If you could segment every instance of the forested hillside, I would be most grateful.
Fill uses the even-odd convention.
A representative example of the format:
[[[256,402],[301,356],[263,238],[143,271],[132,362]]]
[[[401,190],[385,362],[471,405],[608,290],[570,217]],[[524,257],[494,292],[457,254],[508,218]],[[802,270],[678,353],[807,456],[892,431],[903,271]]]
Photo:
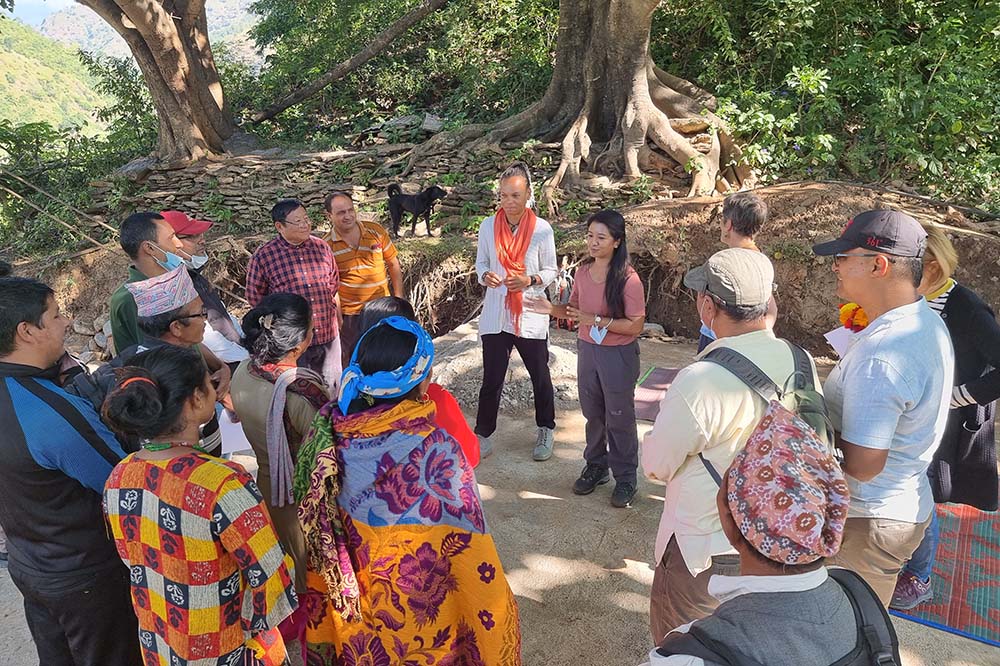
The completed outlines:
[[[94,112],[107,101],[95,91],[93,79],[77,56],[75,48],[65,46],[43,36],[30,27],[13,20],[5,20],[0,26],[0,119],[15,123],[46,122],[57,128],[72,126],[95,125]]]
[[[74,5],[52,14],[45,19],[41,27],[42,34],[60,42],[89,52],[117,57],[130,57],[130,53],[125,43],[112,28],[91,10],[80,5]],[[247,34],[257,19],[249,13],[250,0],[207,0],[206,5],[211,37],[214,45],[223,39],[235,47],[243,58],[253,58],[253,48]]]

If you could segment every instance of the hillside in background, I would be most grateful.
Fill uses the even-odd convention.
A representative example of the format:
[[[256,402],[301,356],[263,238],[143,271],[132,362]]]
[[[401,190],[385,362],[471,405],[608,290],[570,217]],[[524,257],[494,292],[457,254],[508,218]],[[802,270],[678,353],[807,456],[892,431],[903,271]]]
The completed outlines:
[[[15,123],[48,122],[55,127],[95,125],[94,110],[107,102],[93,88],[93,80],[77,56],[77,50],[47,38],[28,26],[14,20],[4,20],[0,26],[0,121],[7,120]]]
[[[74,5],[49,15],[43,22],[40,31],[47,37],[85,51],[118,57],[129,57],[130,53],[123,39],[93,11],[80,5]],[[207,0],[207,18],[213,47],[224,41],[242,58],[254,62],[258,60],[247,34],[257,18],[248,11],[253,0]]]

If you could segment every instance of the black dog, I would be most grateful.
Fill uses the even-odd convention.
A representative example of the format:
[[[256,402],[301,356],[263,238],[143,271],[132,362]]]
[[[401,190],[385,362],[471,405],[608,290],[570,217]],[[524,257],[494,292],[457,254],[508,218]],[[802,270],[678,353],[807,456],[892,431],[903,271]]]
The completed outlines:
[[[397,184],[392,184],[387,187],[389,213],[391,218],[393,235],[399,237],[399,229],[404,213],[412,213],[411,228],[411,236],[415,234],[416,225],[419,217],[423,216],[426,225],[428,237],[431,235],[430,219],[435,202],[446,197],[448,192],[437,186],[432,186],[414,195],[403,194],[401,187]]]

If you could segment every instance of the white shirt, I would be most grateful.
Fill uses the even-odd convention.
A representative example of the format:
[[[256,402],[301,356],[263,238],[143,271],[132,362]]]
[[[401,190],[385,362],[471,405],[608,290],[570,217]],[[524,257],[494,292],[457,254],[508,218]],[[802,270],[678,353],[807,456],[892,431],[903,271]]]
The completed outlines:
[[[708,592],[721,603],[725,602],[743,595],[754,593],[799,592],[815,589],[827,581],[828,575],[825,566],[815,570],[801,574],[782,576],[728,576],[714,575],[709,579]],[[654,649],[650,652],[649,660],[639,666],[706,666],[702,658],[685,655],[662,656]],[[671,632],[687,633],[693,621],[675,629]]]
[[[718,487],[697,455],[701,453],[720,474],[724,473],[764,414],[766,406],[763,400],[727,369],[710,362],[696,362],[680,371],[663,399],[653,428],[645,435],[640,450],[642,467],[646,476],[666,483],[664,506],[656,539],[655,562],[659,563],[671,537],[675,536],[685,562],[693,576],[711,567],[711,556],[735,552],[722,530],[716,502]],[[768,329],[719,339],[705,348],[700,357],[717,348],[732,348],[750,359],[780,387],[794,371],[794,361],[790,348]],[[820,387],[813,368],[815,386]]]
[[[862,482],[848,475],[847,479],[851,494],[849,517],[880,518],[920,524],[929,517],[934,503],[927,473],[928,466],[943,435],[948,415],[954,372],[954,355],[949,334],[941,318],[921,298],[914,303],[893,309],[877,318],[851,339],[846,353],[830,374],[824,387],[831,422],[845,441],[867,448],[889,450],[884,469],[870,482]]]
[[[524,261],[527,275],[539,275],[542,284],[524,290],[524,295],[542,295],[545,288],[557,277],[557,262],[553,231],[548,222],[538,216]],[[515,330],[512,317],[505,305],[507,290],[503,285],[496,288],[487,288],[483,309],[479,322],[479,336],[506,332],[514,334]],[[485,286],[483,275],[490,270],[502,279],[506,278],[506,272],[498,260],[494,234],[494,217],[490,216],[483,221],[479,229],[476,268],[479,283]],[[521,317],[519,337],[531,339],[544,339],[548,337],[549,315],[530,312],[525,308]]]
[[[206,318],[202,343],[224,363],[237,363],[249,358],[249,353],[245,348],[227,338],[219,332],[214,330]],[[231,314],[230,317],[237,332],[242,336],[243,332],[239,324]]]

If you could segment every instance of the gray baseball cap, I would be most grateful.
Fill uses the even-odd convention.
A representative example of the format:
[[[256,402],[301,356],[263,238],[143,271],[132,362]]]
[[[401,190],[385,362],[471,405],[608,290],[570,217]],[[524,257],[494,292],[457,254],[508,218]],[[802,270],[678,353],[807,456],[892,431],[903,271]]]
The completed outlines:
[[[718,252],[711,256],[705,264],[689,271],[684,278],[684,285],[698,292],[707,292],[730,306],[752,307],[766,304],[772,296],[774,277],[773,267],[769,259],[761,252],[742,248],[730,248]]]

